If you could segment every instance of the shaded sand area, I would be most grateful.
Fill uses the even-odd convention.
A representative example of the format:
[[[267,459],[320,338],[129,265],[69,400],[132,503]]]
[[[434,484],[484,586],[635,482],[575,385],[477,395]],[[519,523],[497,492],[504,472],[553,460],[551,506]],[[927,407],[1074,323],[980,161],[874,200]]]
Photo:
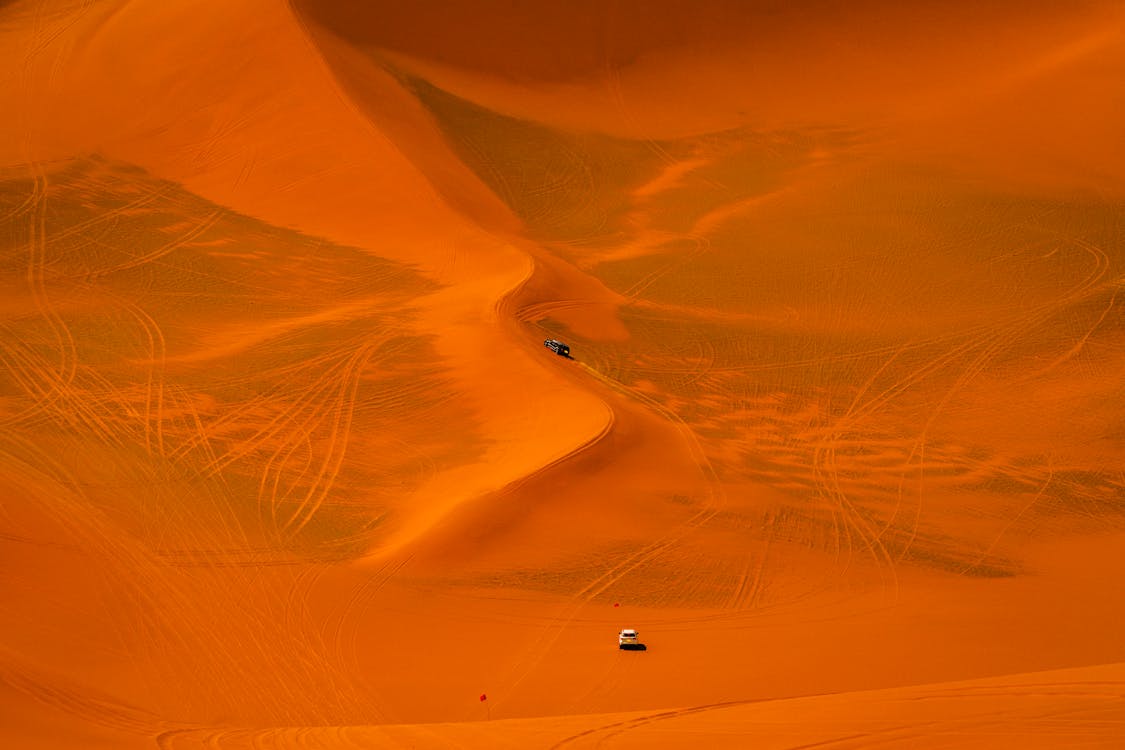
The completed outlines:
[[[0,741],[7,747],[516,747],[1119,747],[1125,744],[1125,210],[1125,13],[1117,2],[949,4],[704,2],[397,4],[285,0],[16,0],[0,4],[0,683]],[[648,651],[618,651],[619,628],[637,627]],[[571,359],[543,349],[548,336],[571,344]]]

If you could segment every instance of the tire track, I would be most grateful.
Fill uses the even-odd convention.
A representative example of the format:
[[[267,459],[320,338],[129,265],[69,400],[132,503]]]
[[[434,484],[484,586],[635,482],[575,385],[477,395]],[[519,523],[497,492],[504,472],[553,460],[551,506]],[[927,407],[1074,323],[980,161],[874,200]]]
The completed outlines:
[[[164,407],[166,391],[166,365],[167,351],[166,342],[160,325],[143,308],[111,290],[105,290],[121,309],[130,315],[142,331],[145,338],[147,353],[145,371],[143,422],[144,428],[144,445],[150,456],[154,454],[162,459],[168,459],[164,442]]]
[[[613,722],[574,734],[550,746],[550,750],[557,750],[582,742],[593,741],[593,747],[600,747],[606,742],[614,737],[629,731],[656,723],[708,712],[752,704],[766,701],[760,700],[742,700],[724,702],[656,712],[633,718]]]
[[[306,603],[315,586],[331,568],[331,562],[325,561],[314,563],[305,567],[289,587],[282,615],[289,632],[305,632],[305,645],[310,655],[316,662],[312,669],[326,671],[332,688],[330,698],[332,702],[331,709],[338,716],[352,716],[360,712],[360,707],[370,705],[370,698],[355,683],[351,675],[356,673],[344,668],[345,664],[336,657],[335,644],[330,644],[324,629],[327,625],[327,620],[322,620],[320,627],[310,627],[316,621]],[[336,670],[325,670],[334,661]],[[369,716],[368,711],[363,711],[364,717]]]
[[[89,398],[89,394],[62,380],[50,363],[44,361],[41,356],[26,350],[26,345],[13,336],[14,345],[0,346],[0,360],[5,364],[8,375],[20,386],[31,402],[10,421],[25,423],[37,414],[53,423],[68,426],[78,433],[83,428],[90,429],[104,442],[121,447],[125,446],[123,430],[114,429],[94,407],[98,404]]]
[[[631,302],[637,302],[643,292],[665,276],[693,262],[701,255],[710,250],[711,246],[709,238],[702,234],[686,233],[675,238],[689,241],[693,243],[693,249],[688,253],[675,256],[676,259],[647,274],[620,293]]]
[[[290,520],[283,528],[293,534],[297,534],[312,518],[320,508],[339,474],[348,445],[355,406],[355,399],[362,372],[375,348],[370,346],[359,349],[350,362],[341,385],[333,411],[332,427],[329,440],[328,453],[310,490],[302,500]],[[293,522],[299,515],[301,519],[290,529]]]
[[[100,211],[92,218],[69,225],[50,235],[48,239],[49,244],[57,244],[61,241],[99,227],[147,206],[172,194],[172,187],[168,185],[159,185],[124,205],[112,209]]]
[[[132,538],[118,532],[115,525],[101,514],[85,495],[83,485],[62,465],[32,442],[19,436],[9,435],[8,444],[20,447],[33,464],[10,452],[3,464],[9,471],[22,467],[32,487],[51,488],[52,504],[41,506],[74,542],[102,563],[93,569],[111,590],[115,590],[134,605],[128,610],[135,615],[129,618],[111,617],[108,622],[116,633],[122,649],[137,659],[144,647],[157,648],[157,644],[170,645],[163,653],[165,663],[175,654],[193,654],[192,647],[186,640],[188,632],[206,633],[207,622],[192,604],[193,597],[164,573]],[[171,628],[159,626],[160,613],[175,611],[182,627]],[[218,663],[231,663],[234,657],[220,641],[212,644]],[[181,669],[180,674],[194,672],[199,679],[218,685],[217,675],[197,667],[193,670]]]
[[[356,672],[348,668],[359,664],[358,646],[360,627],[362,623],[361,613],[369,606],[378,592],[407,566],[413,557],[411,553],[395,559],[389,559],[383,562],[372,575],[355,588],[352,593],[343,604],[327,639],[326,653],[330,654],[340,669],[346,674],[353,674]],[[369,695],[364,695],[378,719],[386,719],[387,715]],[[375,687],[368,684],[368,690],[375,690]]]
[[[294,423],[300,426],[306,426],[316,419],[318,404],[323,393],[330,390],[339,373],[347,367],[347,360],[332,360],[333,353],[322,357],[330,363],[320,371],[320,375],[296,397],[293,403],[278,411],[251,434],[224,452],[219,461],[202,467],[207,476],[218,474],[235,462],[244,458],[258,450],[262,444],[275,438]],[[229,410],[212,424],[212,434],[231,423],[239,427],[247,416],[261,407],[267,407],[273,404],[279,393],[266,393],[254,397],[239,410],[235,409]],[[285,384],[280,382],[271,390],[279,391]],[[306,411],[310,414],[303,419],[299,419],[302,413]],[[283,390],[280,395],[288,393]]]
[[[633,130],[640,129],[636,121],[631,114],[626,102],[621,81],[621,72],[619,67],[613,63],[608,43],[614,36],[614,27],[616,23],[615,11],[616,5],[611,3],[606,12],[606,46],[604,52],[602,67],[608,91],[622,120]],[[658,141],[647,135],[642,135],[641,139],[645,146],[661,161],[670,166],[678,162]]]
[[[97,270],[85,275],[89,279],[94,279],[147,264],[164,256],[190,243],[216,225],[227,213],[226,209],[217,209],[198,223],[194,227],[175,239],[150,252],[127,261],[110,267]]]
[[[363,370],[378,347],[374,343],[355,350],[346,361],[337,363],[300,396],[295,404],[280,413],[238,450],[238,459],[256,451],[258,445],[280,436],[283,442],[265,462],[259,482],[259,505],[268,504],[274,519],[284,497],[279,497],[281,480],[295,452],[302,447],[307,447],[307,461],[296,477],[291,479],[286,495],[301,481],[315,456],[311,437],[326,418],[329,423],[328,448],[307,491],[291,514],[282,522],[278,531],[294,536],[311,520],[329,492],[342,466],[356,404],[355,399]],[[235,460],[229,452],[221,461],[207,470],[213,473],[223,470]],[[325,394],[335,391],[335,398],[326,398]]]
[[[907,459],[908,465],[915,455],[924,455],[924,447],[929,429],[957,393],[980,375],[989,364],[1021,337],[1027,335],[1059,311],[1082,300],[1095,291],[1109,269],[1109,259],[1105,252],[1090,243],[1072,238],[1077,246],[1092,256],[1093,264],[1087,275],[1067,292],[1019,317],[1002,323],[978,327],[958,344],[914,370],[860,404],[875,380],[891,362],[911,345],[904,345],[878,368],[860,390],[847,411],[818,446],[814,454],[814,475],[823,497],[831,501],[845,526],[846,535],[837,526],[837,535],[850,540],[853,532],[877,561],[886,566],[895,581],[894,568],[896,558],[891,555],[881,540],[901,508],[897,504],[890,520],[878,532],[851,501],[841,482],[837,451],[845,436],[855,431],[861,422],[928,377],[962,362],[960,372],[932,408]],[[901,561],[916,538],[920,505],[908,541],[897,557]],[[1113,305],[1113,299],[1090,331],[1097,327]]]
[[[34,164],[33,168],[42,186],[36,191],[41,197],[32,211],[33,215],[29,224],[28,253],[26,280],[37,309],[51,329],[56,341],[59,360],[57,371],[62,385],[69,385],[74,377],[77,364],[76,343],[68,327],[52,306],[46,283],[47,260],[46,243],[47,233],[46,229],[48,186],[47,175],[39,164]]]
[[[549,622],[529,649],[537,656],[518,662],[516,675],[502,681],[511,693],[531,674],[581,610],[598,596],[635,569],[673,548],[689,533],[709,521],[718,511],[718,498],[725,495],[715,471],[693,432],[681,418],[651,398],[601,374],[583,364],[583,369],[618,393],[639,401],[670,421],[685,440],[694,459],[704,474],[710,488],[704,507],[667,534],[616,561],[595,578],[570,597],[561,614]],[[569,458],[579,450],[585,450],[608,435],[613,425],[612,420],[597,438],[544,468],[540,472]]]
[[[44,672],[18,666],[20,659],[6,648],[0,654],[0,682],[41,704],[91,725],[124,732],[138,736],[147,736],[159,729],[167,728],[171,723],[157,715],[134,706],[118,702],[85,686],[78,688]]]

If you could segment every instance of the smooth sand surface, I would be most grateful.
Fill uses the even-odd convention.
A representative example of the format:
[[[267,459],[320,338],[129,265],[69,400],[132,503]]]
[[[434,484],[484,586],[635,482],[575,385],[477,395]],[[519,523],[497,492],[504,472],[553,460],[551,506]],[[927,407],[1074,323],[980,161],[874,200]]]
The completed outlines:
[[[360,3],[341,0],[16,0],[0,4],[0,744],[17,748],[1125,747],[1125,116],[1125,13],[1119,3],[760,2]],[[617,650],[621,627],[640,629],[646,652]],[[571,344],[569,359],[542,347],[549,336]]]

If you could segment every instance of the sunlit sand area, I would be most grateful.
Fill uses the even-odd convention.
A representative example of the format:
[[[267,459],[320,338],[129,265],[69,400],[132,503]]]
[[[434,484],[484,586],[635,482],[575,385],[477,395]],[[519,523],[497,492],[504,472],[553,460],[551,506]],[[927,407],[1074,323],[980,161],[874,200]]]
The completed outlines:
[[[10,0],[0,3],[0,741],[9,748],[1125,748],[1125,8],[1118,2],[732,2],[400,3],[333,0]],[[640,643],[617,647],[623,628],[637,628]],[[568,343],[570,356],[556,356],[544,339]]]

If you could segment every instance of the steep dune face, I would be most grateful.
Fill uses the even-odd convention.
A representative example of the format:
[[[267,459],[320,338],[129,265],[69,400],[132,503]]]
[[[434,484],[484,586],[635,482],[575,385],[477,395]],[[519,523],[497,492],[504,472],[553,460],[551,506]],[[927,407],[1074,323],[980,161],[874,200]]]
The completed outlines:
[[[14,59],[25,41],[24,84],[25,101],[11,104],[27,123],[26,138],[9,140],[11,164],[98,151],[140,166],[234,210],[354,246],[422,271],[442,287],[420,292],[413,327],[442,353],[460,363],[452,374],[463,393],[477,391],[483,383],[533,390],[543,371],[522,355],[498,365],[494,351],[504,346],[491,305],[529,273],[531,261],[516,245],[518,238],[489,234],[487,227],[510,231],[517,223],[477,179],[448,156],[437,155],[455,183],[461,213],[450,209],[404,153],[425,153],[439,140],[387,73],[381,73],[379,96],[405,120],[417,145],[395,143],[345,96],[292,16],[275,2],[206,5],[185,3],[153,7],[139,4],[60,6],[37,15],[21,4],[13,18],[27,21],[26,40],[12,30]],[[529,451],[520,436],[526,408],[509,413],[492,399],[469,407],[507,424],[496,432],[510,437],[499,438],[511,478],[566,451],[600,429],[606,414],[596,400],[572,392],[560,402],[579,416],[573,434],[561,436],[553,449],[524,461],[510,454]],[[284,333],[280,327],[257,333],[249,326],[231,326],[230,340],[267,339]],[[332,291],[302,276],[306,269],[295,269],[293,283],[331,295]],[[506,479],[483,478],[478,489],[501,486]]]
[[[1017,736],[1024,746],[1119,742],[1125,518],[1122,291],[1124,158],[1118,84],[1125,72],[1125,19],[1118,4],[772,3],[375,4],[332,0],[143,3],[16,0],[0,7],[0,211],[0,494],[2,739],[13,746],[625,746],[792,746],[837,742],[940,746],[951,731],[974,747]],[[648,652],[617,652],[612,634],[624,625],[641,629]],[[541,345],[548,336],[567,340],[574,356],[559,358]]]
[[[1120,5],[1098,1],[1071,4],[991,2],[952,6],[947,3],[791,3],[710,1],[690,7],[674,2],[582,3],[553,11],[508,8],[505,4],[430,4],[424,9],[385,9],[360,3],[295,1],[296,9],[340,38],[417,71],[442,88],[504,114],[559,126],[635,138],[659,139],[739,128],[785,130],[819,127],[869,128],[907,143],[911,157],[1020,185],[1119,187],[1121,112],[1111,91],[1122,68]]]
[[[546,16],[440,13],[387,16],[347,3],[302,6],[314,37],[330,48],[351,44],[351,58],[326,56],[358,101],[370,98],[357,69],[392,69],[433,118],[458,156],[515,212],[538,245],[602,282],[629,337],[588,334],[589,364],[612,388],[682,421],[703,456],[699,478],[723,477],[701,493],[739,507],[757,482],[803,488],[824,502],[758,508],[755,529],[770,529],[778,512],[804,536],[840,546],[841,527],[887,569],[911,559],[951,571],[1009,575],[1021,564],[1000,551],[1006,525],[970,519],[979,503],[1002,508],[1001,518],[1024,506],[999,488],[1012,481],[1034,495],[1062,475],[1111,513],[1121,485],[1106,451],[1122,415],[1104,401],[1120,360],[1114,350],[1117,297],[1117,140],[1090,132],[1065,143],[1050,134],[1057,122],[1023,106],[1001,116],[998,103],[1046,100],[1112,122],[1120,116],[1099,101],[1121,63],[1121,18],[1111,6],[1093,4],[1062,15],[1045,4],[1009,24],[1002,4],[973,9],[850,7],[772,13],[751,5],[713,7],[694,19],[629,6],[576,12],[569,22],[591,29],[564,60],[565,26]],[[676,80],[662,80],[661,93],[622,85],[660,56],[679,64],[698,89],[739,78],[713,97],[728,114],[756,98],[770,117],[700,133],[704,120],[669,130],[624,127],[623,102],[694,113]],[[573,309],[595,309],[588,291],[583,300],[526,303],[524,318],[579,331]],[[1024,153],[1024,117],[1042,124],[1047,154]],[[441,42],[453,29],[478,27],[491,43]],[[618,108],[586,106],[609,87],[622,98]],[[1072,370],[1082,351],[1100,361],[1088,378]],[[1067,75],[1087,82],[1079,92],[1053,97]],[[748,52],[731,49],[738,36],[769,40]],[[536,88],[558,94],[550,109],[538,106]],[[1090,351],[1086,333],[1105,342],[1106,359]],[[834,79],[804,74],[840,62]],[[1082,168],[1096,152],[1105,167],[1094,174]],[[1009,395],[1012,381],[1036,396],[1027,400]],[[494,53],[503,39],[513,44],[510,58]],[[708,35],[703,29],[721,20],[725,30]],[[844,54],[847,39],[863,50]]]
[[[3,228],[5,299],[3,415],[9,558],[20,575],[11,587],[4,639],[15,648],[10,666],[18,689],[35,684],[38,702],[66,710],[53,696],[80,695],[102,683],[130,710],[179,722],[223,715],[258,722],[360,721],[379,713],[321,649],[320,627],[343,629],[352,589],[374,579],[369,568],[308,591],[323,565],[407,547],[448,510],[564,456],[602,431],[610,416],[600,400],[569,385],[515,342],[494,305],[533,268],[518,239],[482,229],[517,225],[469,173],[457,211],[346,98],[283,3],[15,5],[5,8],[5,111],[18,114],[6,123]],[[542,403],[549,401],[569,418],[545,431]],[[310,594],[329,602],[311,618],[299,613]]]

